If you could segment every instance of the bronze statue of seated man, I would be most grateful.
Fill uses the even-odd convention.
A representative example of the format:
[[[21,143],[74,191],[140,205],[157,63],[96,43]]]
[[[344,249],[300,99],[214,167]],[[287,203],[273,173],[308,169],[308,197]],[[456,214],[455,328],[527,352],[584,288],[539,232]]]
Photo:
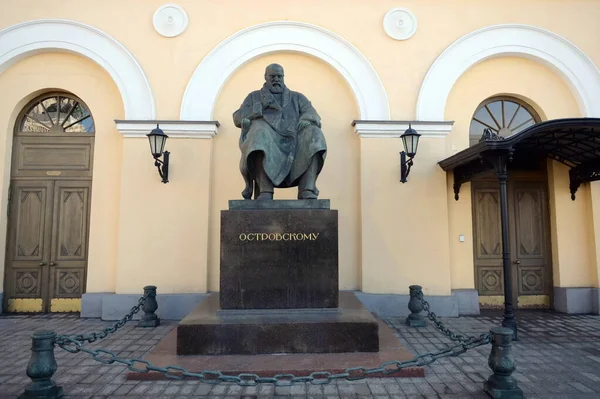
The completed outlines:
[[[325,138],[321,130],[320,117],[307,98],[301,93],[289,90],[284,83],[284,70],[279,64],[270,64],[265,71],[265,83],[261,90],[253,91],[246,97],[241,106],[233,115],[234,125],[242,129],[239,144],[241,151],[240,169],[246,184],[242,194],[245,199],[251,199],[254,191],[254,198],[260,200],[273,199],[274,188],[298,187],[298,199],[317,199],[319,192],[316,186],[316,180],[323,166],[327,150]]]

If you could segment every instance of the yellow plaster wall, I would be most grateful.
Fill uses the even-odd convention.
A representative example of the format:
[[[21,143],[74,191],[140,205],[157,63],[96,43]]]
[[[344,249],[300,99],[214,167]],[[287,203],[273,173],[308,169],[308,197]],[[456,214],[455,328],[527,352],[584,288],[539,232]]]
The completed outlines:
[[[241,199],[244,182],[239,171],[240,152],[238,143],[240,130],[233,125],[232,114],[241,104],[247,94],[262,87],[265,67],[275,61],[284,67],[286,85],[292,90],[299,91],[306,95],[322,118],[322,128],[326,138],[328,150],[324,168],[317,181],[320,192],[319,199],[331,199],[331,209],[337,209],[339,220],[339,289],[360,289],[360,174],[360,143],[352,128],[351,123],[358,113],[353,94],[346,83],[337,72],[321,61],[305,55],[295,54],[277,54],[258,58],[245,65],[234,74],[224,88],[216,104],[215,115],[221,124],[218,135],[213,139],[214,151],[211,178],[210,247],[209,268],[209,291],[219,291],[220,234],[220,211],[228,209],[228,199]],[[297,188],[275,189],[275,199],[296,199]]]
[[[589,228],[588,230],[590,242],[590,248],[592,260],[591,264],[592,266],[590,273],[592,277],[592,287],[600,287],[600,182],[597,181],[589,183],[590,199],[588,203],[592,217],[589,220]]]
[[[0,124],[0,151],[2,162],[0,162],[0,190],[1,194],[0,209],[6,210],[10,172],[13,131],[17,115],[27,103],[37,95],[47,91],[62,90],[70,92],[81,98],[89,108],[93,116],[96,130],[95,137],[93,186],[92,187],[87,292],[114,292],[116,267],[118,201],[120,193],[119,186],[121,163],[121,136],[115,127],[114,118],[122,118],[123,108],[121,98],[115,85],[106,72],[94,63],[81,56],[54,53],[38,55],[22,60],[0,75]],[[0,211],[0,242],[5,242],[6,238],[7,219],[5,211]],[[0,258],[4,269],[5,247],[3,244],[0,248]],[[4,278],[3,268],[0,279]]]
[[[148,140],[144,138],[124,138],[123,143],[123,157],[119,221],[119,249],[117,263],[117,293],[142,293],[143,285],[158,285],[160,293],[185,293],[206,292],[209,193],[210,189],[209,180],[212,141],[208,139],[182,139],[170,138],[164,148],[171,152],[169,171],[169,184],[162,183],[150,153]]]
[[[453,289],[470,289],[475,288],[474,261],[473,256],[474,251],[472,217],[472,206],[471,183],[463,184],[460,189],[459,197],[459,201],[454,200],[453,183],[453,177],[452,173],[448,173],[447,195],[448,217],[449,222],[448,226],[450,259],[451,283]],[[460,235],[464,236],[464,242],[460,241]]]
[[[497,59],[481,63],[466,73],[451,92],[445,118],[456,121],[452,134],[446,139],[423,138],[408,184],[399,183],[399,139],[359,139],[352,135],[350,122],[358,117],[354,97],[337,74],[324,65],[307,57],[282,54],[264,58],[284,62],[292,88],[308,93],[323,116],[331,151],[319,183],[323,198],[329,198],[340,211],[340,242],[354,245],[341,247],[340,260],[341,273],[340,288],[361,288],[367,292],[407,292],[408,284],[422,283],[427,293],[447,294],[451,288],[472,288],[472,238],[468,186],[463,187],[461,202],[454,202],[448,180],[436,162],[467,146],[468,123],[478,103],[490,95],[512,92],[533,100],[548,118],[581,115],[567,86],[547,68],[523,59]],[[599,25],[600,2],[580,0],[458,0],[448,1],[424,0],[417,2],[339,0],[272,3],[266,0],[180,0],[191,21],[184,35],[171,39],[157,35],[152,26],[152,16],[163,0],[109,0],[85,3],[73,0],[44,3],[34,0],[0,1],[0,29],[31,19],[69,18],[95,26],[117,39],[135,56],[152,85],[159,119],[178,119],[184,90],[195,68],[216,45],[239,30],[267,21],[292,20],[315,24],[336,33],[358,48],[379,74],[389,97],[392,120],[414,120],[418,92],[428,68],[447,46],[465,34],[492,24],[517,23],[543,27],[569,39],[600,66]],[[242,180],[237,171],[237,132],[231,130],[231,115],[248,91],[260,87],[264,62],[253,61],[235,73],[220,95],[214,116],[223,124],[215,140],[169,140],[168,149],[173,152],[171,183],[163,186],[152,164],[145,139],[121,139],[111,120],[124,117],[117,90],[105,73],[89,61],[75,73],[60,72],[54,58],[35,58],[25,60],[51,83],[70,88],[88,102],[97,120],[114,140],[105,147],[118,150],[95,169],[107,175],[95,175],[95,183],[103,180],[107,190],[93,192],[93,207],[88,292],[110,291],[139,293],[143,284],[160,284],[160,292],[199,292],[218,288],[217,215],[229,198],[239,198]],[[0,111],[0,130],[12,125],[10,113],[22,98],[44,86],[35,74],[13,75],[18,65],[0,75],[1,84],[7,87]],[[389,9],[400,6],[408,6],[418,19],[418,32],[408,41],[394,41],[383,32],[382,18]],[[570,220],[585,220],[584,207],[563,203],[564,175],[553,173],[553,230],[559,230]],[[573,246],[556,252],[556,277],[563,270],[589,268],[581,242],[562,241],[554,237],[553,247]],[[575,282],[585,282],[589,272],[573,272]],[[0,243],[4,239],[6,221],[0,215]],[[3,184],[1,207],[6,210],[6,184]],[[230,187],[219,178],[235,175]],[[7,181],[6,156],[0,174]],[[5,155],[10,143],[0,137]],[[459,244],[457,236],[464,231],[467,240]],[[95,85],[84,85],[85,79],[93,79]],[[211,161],[212,145],[216,154]]]
[[[402,148],[401,140],[394,138],[361,138],[361,190],[363,235],[362,240],[363,291],[371,293],[408,293],[408,286],[412,284],[422,285],[424,293],[432,295],[450,295],[450,278],[448,232],[448,216],[446,200],[446,174],[436,163],[445,156],[446,139],[421,137],[415,163],[405,184],[400,183],[399,152]]]
[[[576,200],[572,201],[570,196],[569,185],[568,167],[554,161],[548,161],[549,191],[551,218],[554,286],[567,287],[589,287],[597,284],[596,275],[595,241],[590,224],[594,222],[591,201],[590,187],[589,183],[580,186],[576,194]],[[598,208],[597,203],[593,207]]]
[[[469,128],[471,119],[478,105],[487,98],[498,95],[507,95],[517,97],[533,106],[543,120],[559,118],[582,116],[577,104],[569,88],[562,79],[551,70],[540,63],[518,57],[504,57],[485,61],[475,66],[462,75],[451,91],[446,108],[446,119],[455,121],[452,132],[448,138],[448,154],[452,154],[469,147]],[[586,221],[589,215],[584,206],[585,198],[576,204],[571,202],[568,190],[568,175],[557,175],[549,172],[549,191],[551,215],[554,285],[563,285],[560,271],[564,269],[573,281],[581,281],[587,278],[590,259],[586,236],[587,226]],[[452,187],[453,179],[449,176],[447,195],[450,222],[449,227],[452,282],[452,288],[474,288],[473,243],[472,217],[470,184],[466,184],[461,187],[459,201],[455,201]],[[459,242],[458,237],[461,233],[465,235],[465,242]]]

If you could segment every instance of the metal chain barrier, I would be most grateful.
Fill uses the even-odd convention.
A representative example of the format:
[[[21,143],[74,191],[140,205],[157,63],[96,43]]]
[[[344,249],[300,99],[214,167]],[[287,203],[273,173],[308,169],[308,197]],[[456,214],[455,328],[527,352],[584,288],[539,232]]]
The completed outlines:
[[[491,333],[482,334],[478,337],[468,337],[453,334],[438,321],[434,313],[429,311],[429,305],[424,299],[421,291],[419,298],[423,303],[431,319],[438,323],[443,331],[453,337],[458,337],[459,343],[436,351],[417,355],[413,359],[405,361],[391,361],[383,363],[377,368],[354,367],[345,369],[343,373],[334,374],[326,371],[314,372],[307,376],[296,376],[292,374],[279,374],[272,377],[261,377],[255,374],[243,373],[236,376],[224,374],[216,370],[207,370],[197,373],[189,371],[182,367],[174,366],[160,367],[152,364],[146,360],[135,358],[129,359],[120,357],[110,350],[102,349],[89,349],[84,347],[85,342],[93,342],[104,337],[120,328],[138,312],[143,305],[147,295],[140,298],[138,305],[134,306],[128,314],[114,325],[100,332],[87,335],[60,335],[55,341],[61,348],[71,353],[84,352],[92,356],[94,360],[104,364],[111,364],[115,363],[125,365],[131,371],[145,373],[152,371],[162,373],[168,378],[181,380],[187,378],[197,379],[203,383],[216,384],[223,382],[235,383],[241,386],[253,386],[263,383],[271,383],[277,386],[288,386],[298,383],[308,382],[315,385],[322,384],[327,384],[336,379],[356,380],[365,378],[373,374],[392,374],[406,368],[426,366],[441,358],[457,356],[470,349],[491,343]]]
[[[86,342],[91,343],[105,338],[110,334],[115,332],[126,324],[126,322],[132,320],[133,316],[141,310],[146,301],[148,294],[146,294],[139,298],[137,305],[133,306],[129,312],[112,326],[106,328],[101,331],[86,334],[70,335],[60,335],[55,338],[55,343],[59,345],[62,348],[66,350],[65,346],[70,345],[75,342],[78,342],[82,344]]]
[[[434,323],[435,328],[440,331],[452,340],[458,342],[466,342],[474,338],[474,336],[468,336],[460,334],[456,334],[451,331],[438,319],[436,314],[430,310],[430,306],[428,302],[424,298],[422,291],[419,290],[416,294],[418,299],[422,302],[423,308],[427,313],[427,318]]]
[[[114,352],[103,349],[89,349],[84,347],[82,342],[70,337],[65,338],[65,343],[58,345],[63,349],[73,353],[84,352],[92,356],[94,360],[104,364],[118,363],[127,366],[130,371],[145,373],[152,371],[162,373],[168,378],[181,380],[187,378],[197,379],[201,382],[212,384],[218,384],[222,382],[234,383],[243,386],[253,386],[263,383],[271,383],[277,386],[290,386],[296,383],[303,383],[308,382],[314,385],[327,384],[336,379],[356,380],[365,378],[372,374],[380,373],[385,374],[392,374],[406,368],[426,366],[441,358],[457,356],[473,348],[491,343],[491,333],[486,333],[449,347],[434,352],[430,352],[418,355],[411,360],[403,361],[391,361],[383,363],[377,368],[354,367],[345,369],[343,373],[333,374],[331,372],[323,371],[314,372],[307,376],[296,376],[292,374],[279,374],[272,377],[261,377],[255,374],[241,373],[236,376],[226,375],[219,371],[213,370],[207,370],[197,373],[191,372],[182,367],[176,366],[161,367],[152,365],[149,361],[136,358],[128,359],[117,356]]]
[[[57,368],[54,352],[55,345],[71,353],[83,352],[91,355],[94,360],[104,364],[124,364],[130,371],[142,373],[155,372],[164,374],[167,378],[180,380],[187,379],[195,379],[203,383],[214,384],[225,382],[237,384],[241,386],[255,386],[259,384],[270,383],[276,386],[290,386],[296,383],[327,384],[335,380],[344,379],[350,381],[363,379],[375,374],[389,375],[406,368],[426,366],[440,359],[460,355],[471,349],[492,343],[492,349],[488,364],[494,373],[484,384],[484,391],[495,397],[508,394],[515,398],[523,398],[522,391],[518,386],[517,381],[511,374],[516,369],[511,352],[512,331],[505,328],[493,328],[489,333],[469,337],[453,333],[444,326],[430,310],[429,304],[424,300],[422,292],[413,298],[421,301],[427,311],[429,319],[433,321],[438,329],[458,343],[433,352],[419,354],[410,360],[385,362],[374,368],[357,367],[347,368],[343,372],[335,374],[328,371],[317,371],[305,376],[296,376],[292,374],[278,374],[273,377],[261,377],[257,374],[243,373],[236,375],[226,375],[216,370],[207,370],[200,372],[192,372],[180,366],[157,367],[145,359],[119,357],[112,351],[105,349],[88,349],[83,345],[106,337],[120,328],[143,308],[149,325],[142,323],[140,327],[155,326],[160,323],[155,314],[156,306],[156,286],[148,286],[143,288],[145,293],[139,300],[137,305],[131,308],[130,312],[112,326],[97,333],[58,336],[52,331],[35,332],[32,337],[32,355],[27,368],[27,374],[32,380],[20,397],[33,398],[63,398],[63,390],[52,378]]]

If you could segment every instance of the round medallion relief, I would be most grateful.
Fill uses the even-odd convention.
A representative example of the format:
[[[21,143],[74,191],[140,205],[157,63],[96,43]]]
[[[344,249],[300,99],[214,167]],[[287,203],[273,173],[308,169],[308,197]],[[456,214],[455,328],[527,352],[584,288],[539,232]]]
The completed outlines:
[[[153,17],[153,24],[156,31],[161,35],[167,37],[175,37],[184,32],[188,24],[188,17],[186,12],[181,6],[174,4],[165,4],[156,10]]]
[[[489,273],[485,278],[485,283],[488,287],[492,288],[497,286],[499,282],[497,276],[491,273]]]
[[[414,35],[417,29],[417,20],[414,14],[409,10],[405,8],[394,8],[386,13],[383,22],[383,26],[386,33],[392,38],[396,40],[404,40],[408,39]]]

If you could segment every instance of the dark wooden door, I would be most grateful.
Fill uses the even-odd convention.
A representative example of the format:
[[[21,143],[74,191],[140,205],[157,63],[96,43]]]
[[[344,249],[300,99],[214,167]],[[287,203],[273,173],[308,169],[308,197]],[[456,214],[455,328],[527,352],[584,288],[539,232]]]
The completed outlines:
[[[84,290],[87,255],[89,208],[91,181],[48,180],[44,181],[14,180],[11,185],[9,220],[9,232],[7,250],[7,278],[6,307],[8,311],[30,311],[47,312],[62,308],[60,300],[71,298],[80,298]]]
[[[7,241],[6,283],[5,302],[8,311],[42,311],[44,307],[43,299],[48,298],[49,280],[50,236],[51,238],[53,185],[52,181],[14,181],[11,185],[11,191],[9,197],[9,227]]]
[[[504,295],[502,263],[502,243],[500,211],[500,200],[498,184],[493,182],[472,182],[472,188],[474,247],[475,282],[479,293],[481,305],[500,306],[503,300],[498,298]]]
[[[52,305],[60,303],[62,299],[79,298],[83,295],[86,278],[86,267],[88,248],[88,228],[91,181],[55,181],[54,190],[52,233],[52,243],[49,260],[50,276],[50,293],[49,297]]]
[[[551,302],[552,288],[552,267],[551,262],[548,212],[546,183],[542,181],[511,179],[508,185],[508,208],[509,214],[511,266],[513,302],[518,308],[533,307],[549,307]],[[479,293],[481,306],[485,308],[502,307],[504,302],[504,281],[502,261],[502,248],[500,216],[500,199],[497,181],[491,179],[472,182],[475,282]]]
[[[517,294],[519,308],[534,307],[550,307],[550,299],[553,287],[549,227],[549,219],[546,183],[538,182],[514,181],[510,188],[510,199],[509,206],[511,229],[511,262],[513,266],[513,292]]]

